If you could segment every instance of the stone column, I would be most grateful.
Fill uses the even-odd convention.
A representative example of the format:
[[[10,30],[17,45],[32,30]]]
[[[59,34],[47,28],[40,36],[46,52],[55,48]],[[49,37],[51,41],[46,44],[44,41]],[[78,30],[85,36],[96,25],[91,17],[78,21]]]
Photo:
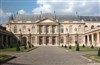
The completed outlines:
[[[52,35],[52,26],[50,26],[50,32]]]
[[[99,45],[100,41],[99,32],[97,34],[97,45]]]
[[[91,34],[92,40],[92,45],[94,45],[94,34]]]

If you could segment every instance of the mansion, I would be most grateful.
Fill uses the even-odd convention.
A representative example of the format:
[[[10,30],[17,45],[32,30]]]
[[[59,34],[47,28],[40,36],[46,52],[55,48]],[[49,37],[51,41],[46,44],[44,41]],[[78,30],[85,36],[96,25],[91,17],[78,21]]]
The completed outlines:
[[[7,30],[11,32],[17,37],[17,41],[19,41],[23,44],[25,44],[26,42],[27,46],[29,41],[32,45],[37,46],[51,46],[68,45],[75,45],[76,41],[77,43],[78,41],[79,45],[83,45],[83,44],[88,46],[92,45],[96,46],[100,46],[100,17],[98,16],[75,16],[75,15],[63,17],[58,17],[58,18],[55,16],[49,17],[41,15],[40,14],[40,18],[39,16],[35,16],[35,17],[31,15],[30,16],[28,15],[16,15],[15,17],[11,16],[9,21],[6,26]]]

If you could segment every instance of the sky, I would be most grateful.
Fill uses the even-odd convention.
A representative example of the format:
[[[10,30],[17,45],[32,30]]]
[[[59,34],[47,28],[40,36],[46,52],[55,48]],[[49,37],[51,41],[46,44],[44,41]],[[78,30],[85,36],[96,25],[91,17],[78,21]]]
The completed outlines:
[[[38,14],[40,14],[40,11],[42,11],[42,13],[54,13],[54,10],[56,14],[67,15],[74,14],[74,16],[77,11],[78,15],[82,15],[95,16],[100,16],[100,0],[0,0],[0,24],[4,24],[7,23],[9,15],[10,17],[12,13],[13,14],[18,14],[16,13],[23,15]]]

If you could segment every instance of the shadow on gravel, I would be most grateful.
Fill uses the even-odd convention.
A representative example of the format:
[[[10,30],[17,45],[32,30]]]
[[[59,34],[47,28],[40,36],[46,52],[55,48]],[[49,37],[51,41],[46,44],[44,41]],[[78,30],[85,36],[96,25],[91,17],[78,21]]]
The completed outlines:
[[[15,63],[7,62],[4,64],[0,64],[3,65],[31,65],[29,64],[25,64]]]

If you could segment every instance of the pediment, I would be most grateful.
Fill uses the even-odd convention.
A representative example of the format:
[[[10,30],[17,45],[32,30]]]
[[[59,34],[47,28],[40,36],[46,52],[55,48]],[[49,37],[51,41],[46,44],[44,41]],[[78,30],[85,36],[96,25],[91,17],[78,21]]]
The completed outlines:
[[[58,23],[54,20],[50,19],[44,19],[42,20],[41,20],[37,23]]]

